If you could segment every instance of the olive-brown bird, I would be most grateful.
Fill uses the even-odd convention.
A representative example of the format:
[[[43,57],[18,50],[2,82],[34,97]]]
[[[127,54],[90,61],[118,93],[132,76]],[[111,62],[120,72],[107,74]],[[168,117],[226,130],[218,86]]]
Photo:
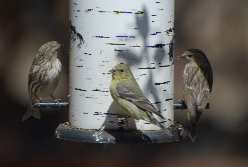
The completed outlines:
[[[177,58],[182,58],[186,60],[187,62],[183,73],[184,83],[184,87],[183,91],[184,101],[185,102],[188,109],[187,120],[187,130],[192,141],[194,141],[195,140],[197,136],[196,131],[196,125],[207,104],[208,99],[212,90],[213,78],[213,74],[211,66],[206,56],[201,50],[197,49],[190,49],[186,51],[181,55]]]
[[[40,112],[36,109],[34,108],[34,104],[40,102],[42,98],[44,98],[50,96],[55,99],[53,96],[53,92],[54,92],[57,86],[61,71],[62,67],[60,62],[58,58],[57,59],[58,53],[58,52],[61,46],[58,42],[54,41],[50,41],[42,45],[38,51],[38,54],[34,57],[30,70],[28,80],[28,91],[30,99],[30,104],[28,109],[24,116],[23,115],[22,121],[26,120],[28,118],[32,115],[36,118],[40,119]]]
[[[139,120],[139,119],[147,121],[158,126],[166,132],[169,136],[173,136],[172,132],[167,129],[160,123],[156,119],[153,114],[155,114],[161,118],[164,119],[164,117],[158,112],[157,112],[155,108],[151,103],[143,94],[132,73],[130,69],[127,65],[123,64],[118,64],[110,71],[112,74],[112,79],[110,87],[110,91],[111,95],[114,100],[125,114],[130,115],[135,119]]]

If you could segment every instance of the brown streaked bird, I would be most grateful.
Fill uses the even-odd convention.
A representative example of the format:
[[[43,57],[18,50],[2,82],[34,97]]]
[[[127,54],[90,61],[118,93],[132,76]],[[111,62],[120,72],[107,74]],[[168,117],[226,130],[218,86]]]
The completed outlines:
[[[110,71],[112,74],[112,79],[110,87],[110,92],[113,99],[118,105],[123,112],[128,115],[131,115],[134,119],[139,120],[139,119],[147,121],[158,126],[163,130],[170,136],[173,136],[172,132],[170,131],[166,128],[155,118],[153,114],[155,114],[161,118],[164,119],[164,118],[156,109],[152,104],[143,94],[130,69],[127,65],[123,64],[118,64]]]
[[[61,46],[58,42],[54,41],[50,41],[42,45],[38,51],[38,54],[34,57],[30,70],[28,78],[28,91],[30,99],[30,104],[28,109],[24,116],[23,115],[22,121],[26,120],[28,118],[32,115],[36,118],[40,119],[40,114],[39,110],[34,108],[34,103],[39,103],[42,99],[43,98],[50,96],[55,99],[56,102],[58,100],[54,98],[53,93],[55,90],[57,86],[60,75],[62,68],[62,66],[58,58],[57,58],[59,50]]]
[[[187,134],[187,130],[192,141],[196,140],[197,134],[196,129],[197,123],[207,104],[208,99],[212,90],[213,78],[213,74],[211,66],[206,56],[201,50],[197,49],[189,49],[177,58],[181,58],[187,61],[183,74],[184,82],[184,87],[183,91],[184,101],[185,102],[188,109],[187,120],[187,126],[186,130],[181,133],[184,138]]]

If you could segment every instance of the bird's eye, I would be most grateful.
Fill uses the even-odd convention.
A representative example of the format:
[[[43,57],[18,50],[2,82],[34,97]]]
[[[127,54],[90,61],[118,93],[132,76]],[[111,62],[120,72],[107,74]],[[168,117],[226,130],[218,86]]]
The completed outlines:
[[[124,72],[124,70],[119,70],[119,72]]]
[[[193,55],[188,55],[189,58],[193,57],[191,56]]]

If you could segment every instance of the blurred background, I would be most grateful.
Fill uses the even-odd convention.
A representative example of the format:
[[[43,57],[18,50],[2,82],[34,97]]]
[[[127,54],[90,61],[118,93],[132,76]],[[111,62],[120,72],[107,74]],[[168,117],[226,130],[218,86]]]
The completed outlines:
[[[120,166],[146,166],[203,167],[211,166],[215,167],[248,166],[248,113],[247,109],[248,91],[248,69],[248,0],[180,0],[175,1],[175,41],[175,56],[182,54],[188,48],[198,48],[204,51],[212,65],[214,73],[214,82],[212,95],[210,99],[210,110],[206,110],[202,116],[198,128],[198,136],[195,142],[191,142],[189,138],[175,143],[151,144],[95,144],[83,143],[60,140],[54,137],[54,131],[59,124],[68,121],[68,110],[64,109],[56,110],[42,110],[42,120],[31,118],[24,122],[20,121],[27,109],[29,101],[27,90],[27,81],[30,65],[40,46],[47,41],[56,40],[64,44],[59,54],[59,58],[63,65],[63,70],[58,87],[54,93],[55,97],[59,97],[64,101],[68,101],[68,52],[69,42],[68,1],[54,0],[9,0],[11,1],[0,1],[0,103],[2,107],[0,125],[1,129],[0,136],[0,166],[46,166],[50,165],[63,166],[99,166],[103,167]],[[175,59],[175,102],[182,98],[182,74],[185,62]],[[175,120],[184,123],[186,110],[175,110]],[[48,97],[46,101],[52,101]]]

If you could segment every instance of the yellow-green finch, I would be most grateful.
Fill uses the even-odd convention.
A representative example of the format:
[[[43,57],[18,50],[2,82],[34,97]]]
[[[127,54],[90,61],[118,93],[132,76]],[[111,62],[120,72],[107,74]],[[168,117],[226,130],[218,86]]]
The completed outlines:
[[[155,114],[161,118],[165,119],[164,118],[159,112],[157,112],[155,108],[151,103],[143,94],[132,73],[130,69],[127,65],[123,64],[118,64],[110,71],[112,74],[112,79],[110,87],[110,91],[111,95],[114,100],[118,105],[123,112],[128,115],[131,115],[134,119],[139,120],[139,119],[147,121],[158,126],[166,132],[169,136],[173,136],[172,132],[167,129],[160,123],[159,124],[158,120],[152,115]]]
[[[177,58],[181,58],[187,61],[183,74],[184,82],[184,87],[183,91],[184,101],[185,102],[188,109],[187,122],[187,130],[192,141],[194,141],[195,140],[197,136],[196,131],[196,125],[207,104],[208,99],[210,95],[212,89],[213,79],[213,74],[211,66],[206,56],[201,50],[197,49],[189,49]]]

